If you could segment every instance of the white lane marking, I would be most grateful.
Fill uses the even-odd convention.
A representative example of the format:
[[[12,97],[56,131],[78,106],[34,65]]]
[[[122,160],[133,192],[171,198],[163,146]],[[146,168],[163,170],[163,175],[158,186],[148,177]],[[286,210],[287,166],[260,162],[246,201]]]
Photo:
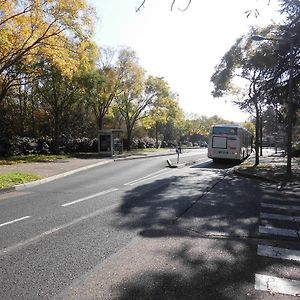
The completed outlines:
[[[160,171],[151,174],[149,175],[135,180],[124,184],[125,185],[129,185],[131,186],[139,183],[142,182],[149,180],[150,180],[159,176],[167,174],[171,172],[173,172],[173,170],[161,170],[165,172],[163,172],[157,173]]]
[[[145,176],[140,178],[124,184],[126,187],[126,185],[130,185],[143,179],[149,178],[157,174],[162,173],[167,171],[169,170],[163,169],[161,170],[160,170]]]
[[[0,224],[0,227],[15,223],[16,222],[17,222],[30,218],[30,216],[24,216],[26,217],[22,217],[8,222]]]
[[[296,280],[286,279],[270,276],[267,275],[255,274],[255,289],[258,290],[263,291],[267,291],[273,293],[278,293],[288,295],[299,296],[300,294],[300,281]]]
[[[300,251],[298,250],[294,250],[283,248],[276,247],[264,245],[260,245],[259,243],[257,250],[257,253],[258,255],[263,256],[281,259],[297,261],[300,261]]]
[[[113,192],[119,190],[115,188],[116,189],[111,189],[97,193],[89,196],[78,199],[61,205],[63,207],[69,206],[80,202],[84,201],[100,196]]]
[[[45,232],[39,235],[26,240],[18,243],[9,247],[0,250],[0,257],[4,255],[14,251],[38,241],[43,238],[59,231],[67,228],[83,221],[90,218],[95,217],[99,215],[107,212],[119,206],[119,204],[113,204],[111,205],[106,207],[95,211],[94,212],[76,219],[66,224],[56,227]]]
[[[260,213],[260,218],[264,219],[277,220],[285,221],[296,222],[300,222],[300,216],[291,216],[278,214]]]
[[[299,206],[287,205],[281,205],[265,203],[261,203],[261,206],[267,208],[272,208],[286,210],[300,211],[300,204]]]
[[[275,235],[291,237],[299,238],[299,236],[297,230],[287,229],[283,228],[279,228],[268,226],[259,226],[259,233]]]

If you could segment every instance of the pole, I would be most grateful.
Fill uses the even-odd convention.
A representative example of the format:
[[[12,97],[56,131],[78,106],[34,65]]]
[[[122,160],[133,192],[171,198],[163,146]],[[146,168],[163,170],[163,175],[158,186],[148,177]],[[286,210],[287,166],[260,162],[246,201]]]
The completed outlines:
[[[289,87],[288,91],[287,108],[287,159],[286,174],[288,175],[292,175],[291,161],[292,139],[292,99],[293,79],[293,75],[294,55],[294,45],[293,40],[294,39],[290,38],[290,51],[289,80]]]
[[[259,124],[260,130],[259,140],[260,142],[260,156],[263,156],[263,150],[262,152],[263,144],[262,146],[263,136],[263,122],[262,113],[261,111],[260,122],[260,126]]]
[[[279,104],[275,103],[275,153],[276,155],[278,151],[277,150],[278,133],[278,105]]]

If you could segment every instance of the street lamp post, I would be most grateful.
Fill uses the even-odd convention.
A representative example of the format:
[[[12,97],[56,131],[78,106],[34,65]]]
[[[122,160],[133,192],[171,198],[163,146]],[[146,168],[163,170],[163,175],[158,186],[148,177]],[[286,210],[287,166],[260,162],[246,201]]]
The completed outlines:
[[[266,40],[282,42],[283,41],[288,42],[290,47],[289,52],[290,57],[289,58],[289,77],[288,88],[287,109],[287,143],[286,147],[287,153],[287,159],[286,174],[291,176],[292,172],[291,164],[292,140],[292,128],[293,130],[292,121],[292,98],[293,78],[294,56],[294,46],[293,39],[291,38],[287,39],[283,38],[269,38],[257,35],[253,35],[251,40],[257,41],[261,41]]]

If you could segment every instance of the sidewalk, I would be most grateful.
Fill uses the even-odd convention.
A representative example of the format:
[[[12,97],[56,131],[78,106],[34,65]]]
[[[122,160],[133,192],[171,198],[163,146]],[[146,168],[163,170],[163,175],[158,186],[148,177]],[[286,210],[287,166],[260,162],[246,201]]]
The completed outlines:
[[[272,183],[277,184],[279,189],[292,189],[296,192],[300,193],[300,158],[292,158],[292,176],[288,179],[286,175],[286,170],[287,158],[283,155],[281,151],[275,154],[274,150],[264,149],[263,152],[263,156],[259,156],[259,165],[255,166],[255,153],[252,153],[249,158],[242,163],[234,169],[234,173],[240,176],[244,176],[261,180],[267,181]]]

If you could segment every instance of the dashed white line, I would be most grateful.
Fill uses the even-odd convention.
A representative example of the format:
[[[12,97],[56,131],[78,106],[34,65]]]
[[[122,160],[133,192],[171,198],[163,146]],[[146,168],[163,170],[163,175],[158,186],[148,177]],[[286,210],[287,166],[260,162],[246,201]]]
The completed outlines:
[[[259,226],[259,233],[275,235],[290,237],[300,238],[299,237],[297,230],[288,229],[282,228],[273,227],[269,226]]]
[[[78,218],[68,223],[54,228],[42,233],[39,235],[20,242],[18,243],[3,249],[0,249],[0,257],[7,254],[18,250],[23,247],[27,246],[55,233],[62,230],[70,227],[88,219],[91,218],[95,217],[101,214],[105,213],[118,207],[118,204],[113,204],[111,205],[95,211],[87,215]]]
[[[270,276],[267,275],[255,274],[255,288],[256,290],[267,291],[273,293],[278,293],[287,295],[298,296],[300,295],[300,281],[296,280],[286,279]]]
[[[16,222],[17,222],[30,218],[30,216],[26,216],[16,219],[10,221],[5,223],[0,224],[0,227],[15,223]]]
[[[61,205],[62,207],[66,207],[80,202],[84,201],[100,196],[113,192],[119,190],[115,188],[113,189],[111,189],[97,193],[92,195],[75,200]]]
[[[298,250],[293,250],[285,248],[282,248],[265,245],[261,245],[259,244],[257,248],[257,254],[261,256],[270,257],[275,258],[288,260],[299,261],[300,263],[300,251]]]
[[[141,178],[135,180],[124,184],[126,187],[126,185],[130,185],[131,186],[139,183],[142,182],[149,180],[150,180],[159,176],[164,175],[168,173],[173,172],[173,170],[167,170],[163,169],[163,170],[158,171]]]

